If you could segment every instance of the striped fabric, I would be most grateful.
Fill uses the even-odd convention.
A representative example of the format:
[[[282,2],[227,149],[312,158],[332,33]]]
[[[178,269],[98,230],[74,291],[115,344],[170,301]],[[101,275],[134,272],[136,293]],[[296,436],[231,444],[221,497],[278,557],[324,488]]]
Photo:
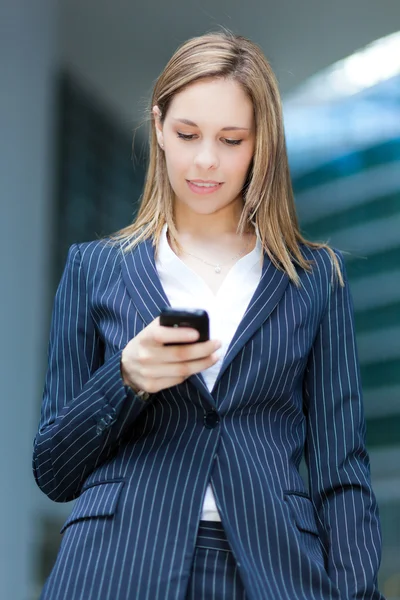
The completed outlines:
[[[248,600],[240,578],[239,571],[222,526],[220,522],[210,521],[200,521],[195,550],[192,569],[187,592],[186,600]]]
[[[227,552],[231,552],[231,549],[221,522],[213,521],[201,520],[198,529],[196,543],[196,548],[218,550]]]
[[[316,261],[311,275],[299,269],[301,287],[297,287],[265,257],[260,283],[234,336],[212,391],[208,390],[201,375],[192,376],[183,383],[154,395],[146,404],[123,384],[120,372],[121,351],[128,341],[150,323],[168,302],[156,273],[152,242],[144,242],[128,255],[102,241],[72,246],[56,296],[51,329],[48,365],[39,430],[34,443],[34,472],[37,483],[50,498],[59,502],[77,499],[66,525],[57,561],[43,591],[42,600],[185,600],[192,568],[197,532],[206,486],[211,481],[221,519],[249,600],[383,599],[376,586],[381,541],[376,503],[370,486],[369,463],[364,441],[365,428],[351,302],[348,287],[341,288],[334,282],[328,252],[303,249],[305,256]],[[309,494],[298,471],[304,449],[309,471]]]

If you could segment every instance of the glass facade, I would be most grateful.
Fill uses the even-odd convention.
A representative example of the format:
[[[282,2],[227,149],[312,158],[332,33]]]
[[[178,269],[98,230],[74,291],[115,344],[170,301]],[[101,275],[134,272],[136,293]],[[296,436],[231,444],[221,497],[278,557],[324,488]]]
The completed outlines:
[[[118,122],[117,118],[108,111],[86,91],[82,89],[70,75],[65,73],[60,77],[58,99],[58,163],[57,198],[58,204],[56,229],[57,233],[57,244],[56,248],[57,260],[55,277],[58,282],[64,264],[69,246],[74,242],[82,242],[102,237],[130,224],[133,220],[142,191],[144,174],[144,161],[133,160],[132,135]],[[135,147],[135,155],[144,154]]]
[[[295,195],[302,231],[306,238],[316,241],[326,241],[344,253],[354,302],[356,330],[367,421],[367,443],[371,458],[372,479],[380,507],[383,537],[383,560],[379,584],[389,600],[400,598],[400,111],[400,75],[356,93],[332,100],[318,100],[311,95],[306,99],[304,93],[300,101],[294,97],[285,105],[287,141]]]

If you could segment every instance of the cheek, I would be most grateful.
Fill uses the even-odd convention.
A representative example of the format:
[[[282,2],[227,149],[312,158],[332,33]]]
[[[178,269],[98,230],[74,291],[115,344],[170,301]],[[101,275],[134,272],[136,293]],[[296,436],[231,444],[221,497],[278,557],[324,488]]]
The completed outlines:
[[[191,163],[191,157],[189,151],[182,150],[182,146],[177,146],[174,144],[170,144],[168,150],[165,155],[167,167],[170,176],[181,174],[187,170]]]
[[[251,161],[252,155],[247,151],[242,152],[234,152],[226,159],[225,164],[225,171],[231,173],[237,180],[241,180],[246,177]]]
[[[166,156],[166,162],[168,174],[171,181],[175,181],[178,177],[180,178],[187,171],[187,167],[186,162],[182,157],[170,156]]]

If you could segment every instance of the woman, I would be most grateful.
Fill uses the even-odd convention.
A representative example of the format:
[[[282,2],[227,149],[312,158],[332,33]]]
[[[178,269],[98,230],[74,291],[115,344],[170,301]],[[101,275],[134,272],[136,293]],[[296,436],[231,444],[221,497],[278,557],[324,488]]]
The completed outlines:
[[[111,239],[72,246],[55,301],[40,429],[35,441],[34,468],[37,483],[53,501],[77,500],[68,519],[57,561],[42,593],[42,600],[214,599],[382,599],[375,581],[381,553],[377,506],[371,489],[351,300],[341,254],[322,244],[307,242],[299,232],[289,175],[279,94],[272,70],[258,47],[243,37],[217,32],[187,41],[173,56],[153,89],[149,171],[137,220]],[[211,318],[211,340],[199,343],[194,329],[160,327],[159,313],[166,306],[206,308]],[[309,491],[298,472],[304,452],[308,468]]]

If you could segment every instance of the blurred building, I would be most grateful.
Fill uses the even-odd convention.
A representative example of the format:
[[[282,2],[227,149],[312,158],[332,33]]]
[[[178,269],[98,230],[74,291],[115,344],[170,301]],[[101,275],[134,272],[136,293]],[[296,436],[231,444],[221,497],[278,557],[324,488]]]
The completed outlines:
[[[399,28],[400,4],[389,1],[342,0],[332,5],[309,0],[296,9],[286,0],[265,5],[206,1],[202,5],[176,0],[175,4],[137,7],[134,3],[79,0],[50,1],[4,0],[1,9],[0,63],[2,68],[0,162],[2,233],[0,237],[2,266],[1,325],[3,340],[0,363],[3,418],[1,464],[4,491],[1,495],[0,600],[35,600],[52,564],[61,539],[58,532],[72,505],[53,504],[35,486],[31,471],[32,444],[39,417],[52,300],[69,245],[114,231],[132,220],[143,183],[146,127],[138,129],[132,165],[132,133],[140,123],[155,78],[179,42],[222,24],[257,41],[271,59],[286,97],[286,130],[297,203],[304,233],[313,239],[326,240],[346,252],[347,266],[353,291],[374,486],[381,506],[384,548],[381,582],[388,599],[400,598],[400,181],[400,84],[398,75],[388,72],[387,61],[378,59],[379,79],[354,88],[351,94],[321,95],[328,79],[298,88],[315,73]]]
[[[367,443],[371,457],[372,477],[380,508],[384,545],[383,560],[380,576],[382,587],[388,598],[400,598],[400,446],[400,75],[392,73],[400,72],[400,33],[373,44],[359,54],[355,81],[349,74],[348,62],[343,61],[307,82],[288,97],[285,106],[287,138],[296,202],[304,235],[315,241],[327,241],[344,253],[355,309],[355,322],[367,421]],[[376,49],[379,59],[374,78],[374,66],[377,61]],[[395,63],[389,72],[390,61]],[[387,73],[382,73],[382,63]]]

